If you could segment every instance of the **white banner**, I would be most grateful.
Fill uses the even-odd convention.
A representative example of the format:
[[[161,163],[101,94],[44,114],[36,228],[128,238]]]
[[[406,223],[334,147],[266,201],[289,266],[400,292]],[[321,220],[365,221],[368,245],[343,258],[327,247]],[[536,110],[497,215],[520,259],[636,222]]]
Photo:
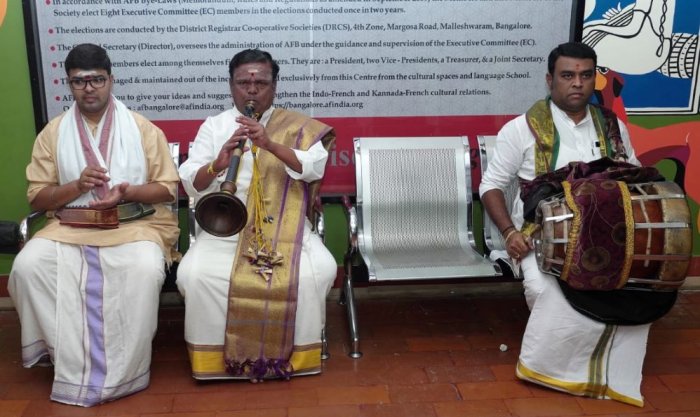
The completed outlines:
[[[569,39],[575,0],[306,0],[36,0],[40,55],[49,119],[68,107],[72,99],[66,84],[63,60],[73,45],[86,42],[97,43],[107,49],[114,66],[115,94],[133,109],[154,120],[199,120],[231,106],[228,78],[228,62],[235,53],[248,47],[269,51],[281,66],[275,104],[318,117],[491,115],[518,114],[546,94],[544,78],[547,55],[554,46]]]

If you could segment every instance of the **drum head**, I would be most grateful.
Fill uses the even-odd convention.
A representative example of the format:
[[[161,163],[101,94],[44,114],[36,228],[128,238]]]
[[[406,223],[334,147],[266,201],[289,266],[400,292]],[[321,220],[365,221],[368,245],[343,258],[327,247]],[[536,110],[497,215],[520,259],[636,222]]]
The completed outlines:
[[[621,325],[637,325],[650,323],[664,316],[673,306],[677,297],[677,291],[652,291],[641,289],[626,289],[607,291],[584,291],[573,289],[564,281],[557,279],[562,291],[570,305],[580,313],[594,320],[608,324]]]

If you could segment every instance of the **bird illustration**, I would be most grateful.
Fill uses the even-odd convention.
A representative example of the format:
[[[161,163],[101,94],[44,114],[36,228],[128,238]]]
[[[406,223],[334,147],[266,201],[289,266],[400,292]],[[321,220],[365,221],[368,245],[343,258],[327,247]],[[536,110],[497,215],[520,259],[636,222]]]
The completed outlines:
[[[624,79],[621,74],[611,69],[603,67],[597,67],[596,70],[595,90],[594,94],[598,103],[602,106],[612,110],[623,122],[627,123],[627,116],[625,106],[621,94],[624,84]]]

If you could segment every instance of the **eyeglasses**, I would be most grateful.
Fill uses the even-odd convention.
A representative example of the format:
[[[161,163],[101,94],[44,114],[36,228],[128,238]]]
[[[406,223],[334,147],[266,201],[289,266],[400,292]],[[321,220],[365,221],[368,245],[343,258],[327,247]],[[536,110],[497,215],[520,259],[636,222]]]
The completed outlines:
[[[93,77],[89,76],[87,77],[75,77],[69,79],[69,83],[72,88],[78,90],[82,90],[86,88],[89,83],[93,89],[98,89],[104,87],[106,83],[107,78],[103,76],[99,76]]]
[[[256,81],[248,80],[234,80],[234,85],[238,88],[246,90],[250,88],[253,84],[258,90],[262,90],[267,88],[272,85],[272,81],[264,80],[254,80]]]

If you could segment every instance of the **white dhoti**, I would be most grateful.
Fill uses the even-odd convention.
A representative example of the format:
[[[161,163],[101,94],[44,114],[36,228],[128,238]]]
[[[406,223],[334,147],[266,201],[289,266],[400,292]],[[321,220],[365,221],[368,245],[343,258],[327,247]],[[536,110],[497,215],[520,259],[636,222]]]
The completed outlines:
[[[9,282],[9,290],[20,316],[23,364],[27,367],[45,363],[49,358],[55,368],[51,399],[63,403],[85,406],[90,406],[115,399],[145,389],[149,384],[152,341],[156,330],[160,291],[164,278],[165,259],[158,244],[148,241],[141,241],[108,247],[83,246],[63,243],[41,238],[32,238],[15,259]]]
[[[186,302],[185,334],[193,375],[196,379],[236,379],[225,371],[224,348],[230,279],[238,239],[220,239],[203,232],[198,237],[195,244],[189,249],[179,265],[176,283]],[[337,265],[334,258],[317,235],[310,232],[308,224],[304,231],[300,262],[298,295],[294,334],[294,346],[290,361],[294,369],[293,376],[321,373],[321,334],[325,324],[326,298],[337,274]]]
[[[531,311],[523,339],[516,373],[519,378],[573,394],[599,398],[607,398],[642,407],[643,399],[640,391],[643,363],[646,351],[646,345],[650,324],[631,326],[606,325],[583,316],[569,305],[554,277],[539,272],[534,253],[530,253],[522,262],[526,300]]]

